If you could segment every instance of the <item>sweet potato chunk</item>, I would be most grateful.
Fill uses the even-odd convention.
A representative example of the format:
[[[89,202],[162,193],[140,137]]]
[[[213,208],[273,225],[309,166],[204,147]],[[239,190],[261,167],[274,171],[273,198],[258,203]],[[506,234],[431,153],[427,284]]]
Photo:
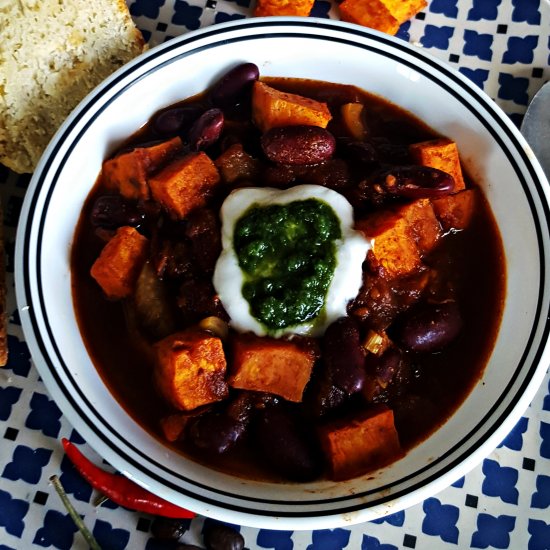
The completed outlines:
[[[326,104],[303,96],[279,91],[260,81],[255,81],[253,89],[252,101],[253,119],[256,125],[264,132],[274,127],[294,125],[310,125],[325,128],[332,117]]]
[[[470,222],[475,208],[475,201],[477,200],[476,191],[473,189],[467,189],[454,194],[432,200],[433,208],[437,217],[445,231],[454,230],[462,230],[466,228]]]
[[[176,219],[182,219],[194,209],[205,205],[215,186],[220,180],[218,170],[208,155],[202,152],[192,153],[175,160],[149,180],[149,183],[153,197]]]
[[[441,170],[453,176],[455,183],[453,190],[455,192],[465,189],[465,184],[462,172],[458,150],[456,143],[450,139],[444,138],[412,144],[409,147],[409,151],[414,162],[421,165],[427,166]]]
[[[268,338],[262,338],[250,335],[242,335],[235,338],[233,349],[233,368],[229,380],[229,385],[235,388],[272,393],[294,402],[300,402],[305,387],[310,378],[316,356],[313,350],[303,349],[293,342]]]
[[[367,238],[372,239],[372,253],[378,262],[386,271],[390,277],[404,275],[409,273],[421,266],[421,255],[408,223],[404,216],[389,209],[372,215],[356,222],[356,228],[364,234]]]
[[[341,19],[345,21],[355,23],[381,31],[390,34],[396,34],[401,24],[409,19],[426,7],[427,3],[426,0],[346,0],[339,5]]]
[[[189,421],[189,416],[182,414],[172,414],[160,419],[160,425],[162,432],[166,440],[170,442],[175,442],[181,437]]]
[[[119,192],[124,197],[130,199],[149,199],[150,192],[147,182],[149,176],[173,159],[176,154],[181,151],[183,146],[180,138],[176,137],[172,139],[150,147],[137,147],[128,152],[123,153],[111,159],[104,162],[102,172],[105,184],[108,189]]]
[[[340,111],[342,120],[344,127],[350,136],[357,140],[361,141],[365,138],[367,131],[363,118],[365,109],[363,103],[347,103],[342,105]]]
[[[393,414],[392,410],[384,406],[380,406],[347,419],[340,419],[320,428],[320,440],[329,464],[331,478],[338,481],[359,476],[374,469],[382,467],[400,458],[403,454],[395,427]]]
[[[434,212],[432,205],[428,199],[419,199],[398,209],[398,212],[406,221],[422,256],[432,250],[439,240],[442,235],[441,226]]]
[[[140,234],[134,227],[124,226],[119,228],[114,236],[107,242],[100,255],[91,267],[91,274],[101,287],[108,298],[115,299],[124,298],[132,294],[138,277],[146,258],[148,239]]]
[[[281,16],[285,15],[290,16],[308,16],[310,13],[314,3],[314,0],[257,0],[256,6],[254,10],[254,16]]]
[[[186,411],[224,399],[228,394],[228,387],[225,380],[226,370],[226,361],[221,340],[204,332],[191,329],[168,336],[155,345],[156,356],[155,379],[157,386],[162,394],[175,408]]]

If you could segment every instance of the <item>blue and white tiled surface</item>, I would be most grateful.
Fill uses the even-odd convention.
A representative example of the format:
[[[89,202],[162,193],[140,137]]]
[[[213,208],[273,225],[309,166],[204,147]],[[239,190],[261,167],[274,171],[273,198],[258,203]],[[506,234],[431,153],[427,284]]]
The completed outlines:
[[[104,550],[140,549],[162,550],[150,533],[151,517],[122,509],[108,503],[94,509],[92,489],[71,471],[58,443],[63,436],[79,437],[49,397],[31,362],[17,315],[13,285],[13,257],[16,225],[29,177],[18,177],[0,166],[0,185],[5,213],[7,258],[10,361],[6,368],[0,370],[0,550],[46,548],[83,550],[86,546],[47,479],[57,473],[76,507]],[[454,485],[414,507],[379,520],[344,529],[296,532],[241,528],[248,549],[303,550],[331,550],[352,549],[371,550],[473,548],[492,548],[518,550],[550,550],[550,378],[548,374],[535,398],[513,431],[485,461]],[[423,48],[452,65],[486,91],[519,126],[529,100],[550,76],[550,0],[428,0],[428,8],[401,28],[398,36]],[[250,0],[217,1],[213,0],[130,0],[131,14],[151,45],[200,27],[251,16],[253,4]],[[337,3],[317,0],[312,15],[337,18]],[[190,520],[185,541],[198,543],[205,519]],[[83,447],[90,457],[99,460],[90,448]]]

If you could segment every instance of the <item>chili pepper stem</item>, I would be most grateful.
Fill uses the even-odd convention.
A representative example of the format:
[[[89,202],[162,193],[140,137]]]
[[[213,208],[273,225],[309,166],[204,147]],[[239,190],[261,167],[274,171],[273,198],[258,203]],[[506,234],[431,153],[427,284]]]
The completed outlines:
[[[93,504],[94,507],[99,507],[105,502],[109,500],[109,498],[105,495],[103,493],[99,493],[94,499]]]
[[[87,527],[70,501],[57,475],[52,475],[49,479],[62,501],[62,502],[74,523],[88,544],[91,550],[101,550],[101,548],[92,534]]]

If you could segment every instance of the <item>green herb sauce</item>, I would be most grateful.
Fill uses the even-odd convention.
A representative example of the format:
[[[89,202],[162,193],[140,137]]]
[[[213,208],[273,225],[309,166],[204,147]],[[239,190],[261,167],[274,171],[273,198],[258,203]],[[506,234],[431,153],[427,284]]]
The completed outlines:
[[[332,208],[326,203],[317,199],[305,199],[283,204],[277,204],[266,206],[252,205],[237,222],[234,230],[233,243],[240,267],[244,274],[243,295],[250,305],[251,314],[270,331],[298,325],[317,317],[322,313],[328,289],[332,280],[336,266],[336,240],[341,238],[340,221]]]

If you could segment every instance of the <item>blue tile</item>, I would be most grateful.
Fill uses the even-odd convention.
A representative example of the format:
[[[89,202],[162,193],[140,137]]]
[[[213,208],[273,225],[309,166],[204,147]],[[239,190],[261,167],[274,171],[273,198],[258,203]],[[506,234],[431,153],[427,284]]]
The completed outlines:
[[[140,29],[141,32],[143,36],[144,41],[147,43],[150,41],[152,34],[149,30],[144,29]]]
[[[15,337],[9,337],[9,351],[8,362],[5,369],[12,369],[13,374],[26,378],[28,375],[32,366],[31,361],[30,353],[28,348],[26,342],[20,340]]]
[[[292,539],[293,531],[284,531],[260,529],[258,533],[256,542],[259,547],[278,550],[293,550],[294,546],[294,543]]]
[[[458,507],[451,505],[445,505],[435,498],[430,498],[423,502],[423,509],[425,513],[425,517],[422,523],[422,532],[428,535],[440,537],[442,541],[456,544],[458,540],[459,531],[456,525],[460,512]]]
[[[487,459],[483,463],[482,470],[485,476],[482,486],[482,491],[485,495],[498,497],[504,502],[514,504],[518,504],[519,492],[516,486],[519,475],[518,470],[510,467],[501,466],[495,460]]]
[[[411,22],[409,21],[405,21],[399,28],[395,36],[398,38],[407,42],[410,40],[410,30]]]
[[[61,483],[63,486],[65,491],[68,495],[72,495],[78,500],[86,502],[89,502],[91,498],[93,490],[91,486],[77,471],[68,458],[64,456],[61,463],[61,474],[59,478]]]
[[[129,541],[130,535],[129,531],[119,528],[115,528],[108,522],[97,519],[93,529],[93,534],[100,547],[104,550],[122,550],[126,549]]]
[[[344,529],[328,529],[326,530],[318,530],[312,532],[312,544],[307,546],[307,550],[325,550],[329,548],[332,550],[343,550],[348,545],[351,532]]]
[[[468,11],[468,20],[475,21],[486,20],[490,20],[495,21],[498,16],[498,8],[502,0],[473,0],[472,4],[472,8]]]
[[[437,27],[437,26],[429,24],[425,26],[424,33],[420,40],[420,41],[425,48],[437,48],[443,50],[449,49],[449,41],[454,32],[454,28],[446,26]]]
[[[442,14],[450,18],[456,18],[458,14],[458,0],[432,0],[429,4],[429,8],[430,12]]]
[[[45,395],[34,392],[30,402],[30,411],[25,422],[26,427],[33,430],[39,430],[45,435],[50,437],[57,438],[61,429],[61,424],[60,420],[62,413],[53,400],[51,400]]]
[[[532,64],[534,59],[534,51],[538,44],[538,36],[526,36],[524,37],[509,37],[507,44],[507,49],[504,53],[502,59],[503,63],[512,64],[517,63],[528,64]]]
[[[399,550],[395,545],[389,544],[380,543],[378,539],[374,537],[366,535],[363,535],[361,546],[361,550]]]
[[[547,411],[550,411],[550,379],[549,379],[546,396],[544,397],[543,404],[543,409]]]
[[[517,22],[525,22],[532,25],[537,25],[541,23],[540,0],[512,0],[513,9],[512,14],[512,21]]]
[[[499,446],[499,447],[503,446],[509,448],[509,449],[518,451],[522,449],[523,445],[523,435],[527,430],[529,421],[527,417],[522,417],[518,422],[513,429]]]
[[[154,19],[158,18],[160,13],[160,7],[165,4],[165,0],[136,0],[130,7],[130,11],[131,15],[136,16],[144,16],[149,18]]]
[[[499,549],[507,549],[510,545],[510,533],[514,530],[515,526],[516,518],[506,515],[501,515],[497,517],[484,513],[479,513],[477,520],[477,530],[473,533],[471,541],[471,547],[476,548],[484,548],[493,547]]]
[[[463,54],[478,57],[479,59],[489,61],[492,59],[493,53],[491,47],[493,43],[493,36],[489,34],[481,34],[471,30],[465,30],[464,35],[464,41]]]
[[[528,90],[529,84],[529,78],[517,77],[507,73],[499,73],[499,77],[498,82],[499,82],[498,97],[505,100],[510,100],[519,105],[527,105],[529,98]]]
[[[244,7],[249,7],[251,6],[252,0],[227,0],[230,2],[235,3],[239,6]]]
[[[317,0],[314,4],[310,14],[310,16],[314,17],[327,18],[329,17],[329,12],[331,8],[331,3],[327,1],[323,1]]]
[[[541,520],[529,519],[528,526],[528,531],[531,536],[529,540],[527,550],[550,550],[550,525]]]
[[[452,487],[458,488],[462,488],[464,485],[465,478],[463,476],[452,484]]]
[[[46,548],[52,546],[57,549],[64,550],[70,550],[73,546],[74,535],[78,530],[69,515],[65,515],[53,510],[50,510],[45,514],[43,526],[38,529],[34,538],[33,543]]]
[[[484,69],[472,69],[464,67],[459,68],[459,72],[465,76],[475,84],[481,89],[484,90],[484,85],[487,80],[489,75],[489,71]]]
[[[541,421],[540,428],[539,432],[542,440],[540,447],[540,455],[545,458],[550,458],[550,424]]]
[[[19,399],[23,389],[11,386],[4,388],[0,388],[0,420],[6,421],[10,417],[13,406],[17,403]]]
[[[35,484],[39,482],[42,474],[42,470],[48,463],[52,454],[51,449],[38,448],[34,449],[23,445],[18,445],[13,452],[11,462],[7,463],[0,477],[12,480],[21,480],[31,484]]]
[[[17,537],[21,537],[25,527],[24,520],[29,508],[29,503],[23,500],[14,498],[6,491],[0,490],[0,527],[5,528],[6,532]]]
[[[244,15],[238,14],[229,14],[221,12],[217,12],[215,16],[215,23],[217,24],[235,20],[244,19],[245,17]]]
[[[401,511],[387,516],[384,516],[378,519],[372,521],[372,523],[380,524],[385,523],[395,526],[403,526],[405,519],[405,512]]]
[[[192,6],[187,2],[183,0],[175,0],[174,11],[175,12],[172,18],[172,23],[176,25],[181,25],[191,30],[197,30],[200,26],[200,17],[203,11],[200,7]]]
[[[520,128],[524,117],[524,115],[520,113],[510,113],[509,117],[518,129]]]
[[[531,507],[536,508],[545,509],[550,507],[550,476],[542,475],[542,474],[537,476],[536,481],[536,492],[532,494],[531,503]]]

